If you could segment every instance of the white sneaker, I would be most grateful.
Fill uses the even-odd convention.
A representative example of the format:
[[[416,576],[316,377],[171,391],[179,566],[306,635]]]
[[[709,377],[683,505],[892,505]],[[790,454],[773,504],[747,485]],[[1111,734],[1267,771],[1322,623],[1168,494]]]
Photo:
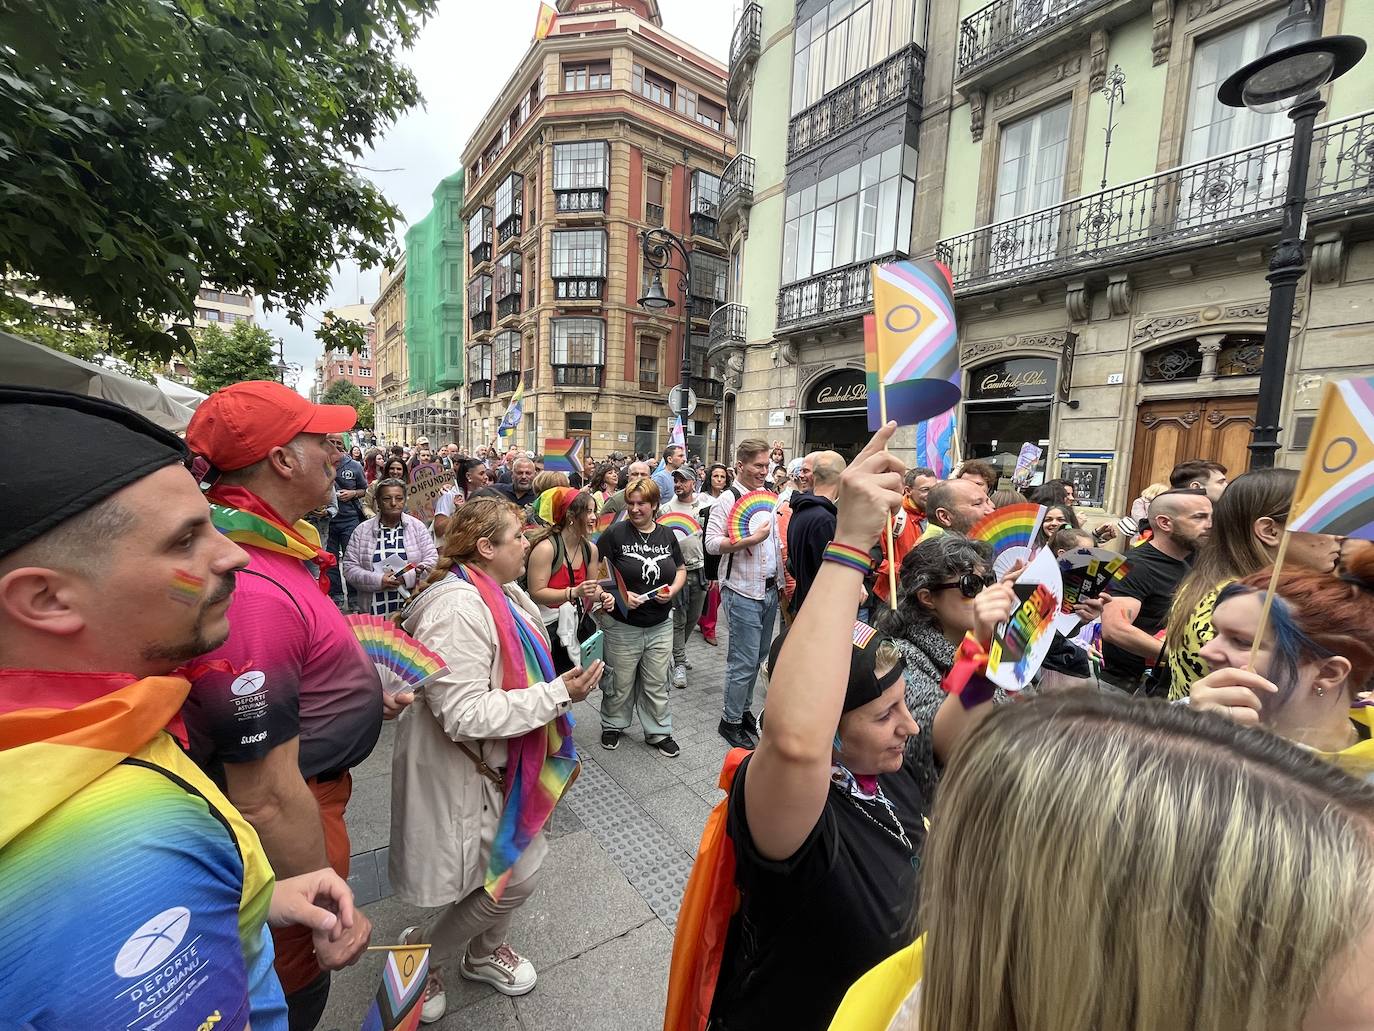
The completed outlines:
[[[428,974],[421,1008],[420,1023],[425,1024],[435,1023],[443,1018],[446,1012],[446,995],[441,976],[437,971],[431,970]],[[409,936],[418,929],[418,925],[405,928],[399,937],[398,944],[405,945],[409,944]]]
[[[677,664],[673,666],[672,675],[672,686],[680,689],[687,687],[687,667],[682,664]]]
[[[465,952],[460,964],[460,972],[465,978],[486,983],[507,996],[520,996],[528,993],[536,986],[537,974],[529,960],[515,953],[509,944],[503,943],[490,955],[474,958]]]

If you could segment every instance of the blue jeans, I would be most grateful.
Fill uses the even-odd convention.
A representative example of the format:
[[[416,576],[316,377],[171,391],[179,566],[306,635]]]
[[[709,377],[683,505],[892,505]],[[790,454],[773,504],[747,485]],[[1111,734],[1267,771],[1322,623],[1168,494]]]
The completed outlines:
[[[761,664],[766,660],[768,649],[771,644],[778,610],[778,594],[776,590],[769,590],[763,600],[754,600],[740,595],[722,583],[721,595],[727,618],[729,634],[727,661],[727,676],[724,694],[723,718],[727,723],[738,724],[744,712],[751,709],[754,689]]]

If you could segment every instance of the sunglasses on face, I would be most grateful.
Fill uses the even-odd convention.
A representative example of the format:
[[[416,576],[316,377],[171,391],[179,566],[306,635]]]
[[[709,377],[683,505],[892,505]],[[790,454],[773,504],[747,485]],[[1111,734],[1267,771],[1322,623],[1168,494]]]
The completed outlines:
[[[995,583],[997,578],[991,574],[985,574],[981,575],[970,572],[962,574],[957,582],[947,583],[935,585],[930,588],[932,592],[958,588],[964,598],[973,599],[985,588]]]

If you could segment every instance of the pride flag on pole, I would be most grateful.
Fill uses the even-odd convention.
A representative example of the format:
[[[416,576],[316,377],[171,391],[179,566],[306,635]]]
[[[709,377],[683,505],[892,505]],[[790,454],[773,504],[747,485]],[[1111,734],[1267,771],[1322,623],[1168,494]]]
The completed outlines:
[[[380,985],[361,1027],[361,1031],[414,1031],[419,1025],[429,960],[429,945],[388,951]]]
[[[954,413],[952,409],[917,424],[915,434],[915,462],[917,466],[930,468],[937,478],[945,478],[953,469],[953,444],[955,429]]]
[[[582,446],[582,438],[547,438],[544,442],[544,471],[561,472],[571,475],[582,473],[580,454]]]
[[[498,426],[498,437],[503,445],[507,444],[523,417],[524,379],[522,374],[516,389],[511,398]]]
[[[892,262],[871,267],[874,302],[871,336],[865,331],[868,372],[868,407],[870,428],[876,430],[886,418],[903,425],[915,425],[947,411],[957,403],[961,393],[952,279],[946,266],[930,260]]]
[[[1324,533],[1374,541],[1374,377],[1326,383],[1304,463],[1297,484],[1286,529],[1291,532]]]
[[[534,40],[544,40],[552,31],[557,19],[557,10],[546,3],[541,3],[537,19]]]
[[[680,412],[675,418],[670,434],[669,442],[670,446],[678,446],[686,449],[684,428]]]

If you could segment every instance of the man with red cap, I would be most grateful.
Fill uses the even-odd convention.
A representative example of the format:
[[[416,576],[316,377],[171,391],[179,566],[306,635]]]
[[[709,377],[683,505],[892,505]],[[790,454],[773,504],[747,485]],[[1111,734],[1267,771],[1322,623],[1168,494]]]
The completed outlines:
[[[281,384],[253,380],[218,390],[201,404],[186,431],[187,446],[210,464],[205,478],[214,526],[250,555],[228,612],[230,638],[202,662],[183,712],[193,759],[215,779],[257,832],[279,877],[329,865],[347,878],[350,850],[343,814],[351,792],[350,769],[366,759],[377,739],[385,705],[392,716],[411,700],[408,693],[384,699],[378,674],[328,595],[327,572],[334,560],[305,516],[328,500],[341,452],[328,439],[354,426],[357,414],[350,406],[314,405]],[[293,1031],[315,1027],[329,993],[329,974],[318,964],[310,938],[293,928],[274,933],[277,970],[287,997]]]

